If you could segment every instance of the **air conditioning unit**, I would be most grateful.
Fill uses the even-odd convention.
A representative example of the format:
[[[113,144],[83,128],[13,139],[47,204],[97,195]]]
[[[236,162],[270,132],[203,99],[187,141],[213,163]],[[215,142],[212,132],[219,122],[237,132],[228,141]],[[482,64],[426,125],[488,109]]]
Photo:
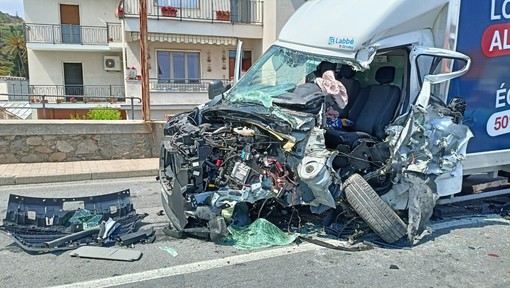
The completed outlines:
[[[104,70],[107,71],[121,71],[121,66],[120,57],[118,56],[104,56]]]

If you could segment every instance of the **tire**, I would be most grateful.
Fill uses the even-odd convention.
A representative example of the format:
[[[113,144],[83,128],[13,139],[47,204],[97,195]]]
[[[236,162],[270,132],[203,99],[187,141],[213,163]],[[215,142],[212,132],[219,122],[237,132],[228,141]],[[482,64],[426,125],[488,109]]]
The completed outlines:
[[[352,207],[358,214],[369,226],[373,231],[387,243],[393,243],[399,240],[405,235],[406,235],[407,229],[406,225],[394,211],[390,207],[387,203],[383,201],[366,181],[358,174],[354,174],[347,179],[344,184],[344,187],[347,200]]]

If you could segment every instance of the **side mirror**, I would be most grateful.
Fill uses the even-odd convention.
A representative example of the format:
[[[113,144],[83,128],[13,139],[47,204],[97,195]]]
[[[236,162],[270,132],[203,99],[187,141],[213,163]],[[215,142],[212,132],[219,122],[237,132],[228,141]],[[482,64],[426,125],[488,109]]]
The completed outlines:
[[[208,95],[209,99],[213,99],[216,96],[221,94],[230,88],[230,85],[225,86],[223,82],[220,80],[215,80],[210,82],[209,81],[208,90]]]

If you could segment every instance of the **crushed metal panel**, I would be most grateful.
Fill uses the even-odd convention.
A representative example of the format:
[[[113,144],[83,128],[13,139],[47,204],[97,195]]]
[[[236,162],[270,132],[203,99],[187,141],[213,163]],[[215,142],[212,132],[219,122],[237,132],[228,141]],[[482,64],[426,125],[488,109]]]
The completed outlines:
[[[467,143],[473,135],[467,126],[454,123],[452,116],[442,113],[446,111],[434,105],[430,105],[425,109],[416,106],[410,113],[397,119],[394,124],[388,127],[385,132],[389,135],[386,139],[395,155],[392,159],[394,165],[402,169],[401,173],[411,172],[437,176],[437,193],[441,196],[450,195],[460,191],[462,178],[462,162],[465,158]],[[452,189],[445,190],[446,185]]]

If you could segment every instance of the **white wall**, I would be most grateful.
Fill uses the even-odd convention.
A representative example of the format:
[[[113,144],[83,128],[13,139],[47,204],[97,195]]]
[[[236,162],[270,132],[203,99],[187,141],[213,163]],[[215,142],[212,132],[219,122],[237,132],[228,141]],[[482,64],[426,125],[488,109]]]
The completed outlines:
[[[38,51],[28,50],[28,55],[30,71],[30,85],[64,85],[63,68],[63,62],[69,62],[82,63],[83,71],[84,85],[123,85],[124,81],[123,72],[108,72],[104,70],[104,56],[114,55],[121,56],[117,53],[80,52],[64,52]]]
[[[115,16],[115,11],[118,4],[119,0],[67,0],[24,0],[25,23],[48,24],[60,24],[60,4],[76,4],[80,5],[80,21],[82,26],[105,26],[104,22],[120,22]]]
[[[263,42],[263,51],[267,50],[273,43],[277,38],[283,27],[292,14],[303,4],[308,0],[280,0],[276,1],[274,0],[272,1],[264,1],[264,5]],[[310,25],[314,25],[314,21],[318,21],[321,19],[310,19]]]

